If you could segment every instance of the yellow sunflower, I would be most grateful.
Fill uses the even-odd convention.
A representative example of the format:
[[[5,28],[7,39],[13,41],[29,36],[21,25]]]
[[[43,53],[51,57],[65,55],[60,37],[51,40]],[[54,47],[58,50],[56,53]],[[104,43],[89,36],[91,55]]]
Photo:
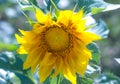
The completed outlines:
[[[64,77],[69,80],[72,84],[76,84],[76,73],[82,75],[80,76],[84,75],[84,73],[88,64],[90,58],[91,59],[92,58],[90,49],[89,51],[86,46],[93,41],[98,40],[102,37],[87,31],[87,29],[85,26],[86,21],[83,17],[83,12],[82,10],[76,13],[72,12],[74,11],[66,10],[60,11],[59,16],[55,19],[57,20],[53,20],[53,18],[48,12],[46,15],[40,10],[36,9],[36,18],[38,22],[34,24],[32,30],[28,31],[19,30],[21,31],[22,36],[20,36],[16,34],[16,37],[18,41],[21,45],[18,51],[21,54],[28,54],[28,55],[25,62],[23,66],[24,69],[31,68],[33,73],[37,68],[40,76],[40,82],[41,82],[45,81],[48,76],[54,77],[58,75],[59,74],[63,74]],[[51,74],[51,72],[53,69],[55,73]]]

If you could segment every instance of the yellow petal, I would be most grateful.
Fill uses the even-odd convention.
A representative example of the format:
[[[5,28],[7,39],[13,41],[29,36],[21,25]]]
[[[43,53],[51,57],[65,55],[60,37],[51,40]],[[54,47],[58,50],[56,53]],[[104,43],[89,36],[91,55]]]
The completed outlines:
[[[41,82],[45,81],[48,76],[49,76],[51,71],[52,71],[53,67],[53,65],[48,65],[46,66],[40,66],[39,72],[40,78],[40,82]]]
[[[41,55],[36,56],[36,59],[29,64],[31,68],[32,73],[36,73],[35,72],[39,67],[39,62],[42,60],[41,57],[42,59]],[[25,66],[24,65],[24,67],[25,67]]]
[[[26,69],[30,67],[31,67],[32,63],[35,61],[37,61],[33,59],[36,58],[38,59],[38,55],[39,57],[41,53],[40,49],[41,50],[40,48],[36,48],[32,50],[27,57],[26,61],[24,63],[23,68]],[[39,60],[41,60],[40,58]]]
[[[80,21],[79,22],[76,26],[76,31],[81,32],[85,30],[86,26],[85,27],[86,20],[85,19]]]
[[[68,63],[72,69],[76,71],[78,73],[83,76],[85,71],[86,71],[86,68],[88,64],[89,60],[90,59],[92,55],[91,56],[91,51],[87,49],[85,45],[82,44],[84,43],[81,43],[78,39],[78,42],[75,41],[74,44],[73,50],[71,51],[67,57],[68,61]]]
[[[49,13],[45,15],[41,10],[37,9],[36,10],[36,18],[39,23],[44,24],[48,24],[52,22],[51,17]]]
[[[22,35],[25,35],[25,31],[20,29],[19,30]]]
[[[73,11],[67,10],[64,11],[61,11],[57,21],[57,23],[61,23],[65,25],[66,26],[73,27],[71,28],[76,28],[76,27],[81,30],[84,30],[85,28],[85,20],[82,20],[83,12],[81,9],[78,13],[73,13]],[[81,25],[81,26],[80,27],[80,25]]]
[[[80,23],[78,22],[82,21],[83,11],[82,10],[77,13],[73,13],[70,19],[71,20],[73,24]]]
[[[50,77],[54,77],[58,75],[61,71],[62,70],[63,62],[63,60],[62,59],[59,55],[56,60],[55,67],[55,71],[53,75]]]
[[[75,70],[76,68],[76,72],[82,76],[84,76],[84,74],[86,70],[88,63],[88,61],[85,61],[87,62],[83,62],[78,64],[76,64]]]
[[[81,18],[83,17],[83,10],[80,10],[77,14],[78,17]]]
[[[15,36],[17,40],[20,44],[26,43],[26,41],[21,37],[17,34],[15,34]]]
[[[36,69],[37,68],[39,68],[36,66],[39,66],[39,62],[43,59],[42,58],[41,52],[42,53],[41,51],[40,54],[36,56],[35,60],[30,63],[29,65],[31,65],[31,69],[32,73],[34,73]]]
[[[69,66],[66,61],[64,61],[63,70],[63,74],[72,84],[76,84],[76,75],[75,71],[71,68]]]
[[[73,11],[67,10],[63,11],[60,11],[60,14],[58,18],[57,19],[57,23],[61,23],[65,25],[66,26],[68,26],[70,21],[71,16],[73,15]]]
[[[41,23],[45,23],[46,19],[46,17],[42,11],[38,9],[36,9],[36,17],[37,21]]]
[[[73,84],[76,84],[76,74],[75,73],[73,74],[70,69],[66,69],[68,70],[64,70],[63,73],[66,78]]]
[[[27,45],[31,45],[31,46],[36,44],[37,45],[38,44],[39,46],[40,39],[39,41],[40,37],[41,36],[37,36],[39,35],[32,31],[26,31],[25,35],[21,37],[27,42]]]
[[[20,54],[28,54],[24,48],[25,47],[21,45],[19,49],[16,51]]]
[[[90,59],[88,54],[87,54],[82,50],[81,52],[80,49],[78,53],[76,52],[74,52],[74,54],[72,58],[71,59],[74,63],[73,68],[74,66],[74,70],[78,73],[83,76],[85,71],[86,71],[86,69],[89,59]],[[82,52],[84,53],[81,53]],[[74,58],[75,57],[77,58]]]
[[[37,23],[38,24],[34,24],[33,28],[33,32],[36,32],[34,33],[39,34],[43,31],[44,27]]]
[[[53,53],[46,52],[46,53],[43,59],[40,63],[41,67],[43,65],[51,65],[55,63],[56,59],[56,57],[51,54]]]
[[[79,40],[83,42],[83,43],[87,45],[88,44],[92,42],[93,41],[95,41],[101,39],[101,37],[96,34],[89,32],[81,32],[75,35],[75,36],[79,38]]]
[[[34,73],[36,69],[37,67],[38,69],[38,67],[41,63],[45,55],[46,51],[44,51],[41,47],[41,51],[39,48],[39,55],[37,55],[35,60],[34,61],[30,63],[32,72]]]

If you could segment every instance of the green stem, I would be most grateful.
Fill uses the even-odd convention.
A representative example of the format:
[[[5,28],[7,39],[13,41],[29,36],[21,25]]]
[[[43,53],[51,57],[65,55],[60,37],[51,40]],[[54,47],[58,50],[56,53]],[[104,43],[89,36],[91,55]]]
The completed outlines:
[[[78,3],[76,3],[73,9],[73,11],[74,13],[78,5]]]
[[[50,0],[51,4],[53,5],[57,12],[58,11],[59,11],[57,7],[53,1],[54,0]]]
[[[54,0],[50,0],[51,4],[52,4],[56,11],[55,13],[57,17],[59,14],[59,10],[53,1]]]
[[[62,74],[59,75],[58,84],[60,84],[61,80]]]

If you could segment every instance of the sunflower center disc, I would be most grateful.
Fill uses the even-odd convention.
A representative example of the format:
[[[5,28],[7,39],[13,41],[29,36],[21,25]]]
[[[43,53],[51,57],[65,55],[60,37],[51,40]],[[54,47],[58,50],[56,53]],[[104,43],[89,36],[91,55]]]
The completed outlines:
[[[68,48],[69,44],[69,35],[66,31],[59,27],[54,27],[56,28],[51,28],[46,31],[45,34],[45,40],[48,47],[49,48],[51,49],[49,50],[55,51],[59,52],[57,51],[63,51]]]

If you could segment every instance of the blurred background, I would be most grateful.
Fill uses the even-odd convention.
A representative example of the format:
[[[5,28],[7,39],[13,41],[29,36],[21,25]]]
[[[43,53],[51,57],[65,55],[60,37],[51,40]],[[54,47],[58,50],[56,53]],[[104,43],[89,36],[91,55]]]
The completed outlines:
[[[18,63],[17,63],[13,60],[16,59],[17,54],[14,50],[18,48],[13,45],[17,45],[16,38],[15,40],[14,34],[17,33],[18,33],[18,28],[20,28],[26,30],[30,29],[32,27],[26,22],[27,20],[24,15],[23,15],[20,7],[17,2],[17,0],[0,0],[0,60],[2,60],[0,66],[0,84],[20,84],[20,83],[18,80],[20,79],[15,76],[16,73],[18,75],[23,75],[16,72],[20,70],[22,70],[22,66]],[[117,10],[109,11],[104,13],[100,13],[95,15],[96,18],[101,18],[106,23],[108,28],[109,28],[110,32],[107,39],[104,39],[96,43],[99,45],[100,51],[100,61],[101,59],[100,65],[102,68],[102,72],[109,72],[114,74],[119,77],[120,77],[120,63],[115,60],[115,58],[120,58],[120,9],[115,9]],[[58,5],[61,9],[68,8],[73,8],[73,6],[71,3],[72,0],[64,0],[64,2],[59,3]],[[109,3],[116,4],[120,4],[120,0],[103,0]],[[40,0],[38,0],[40,8],[42,6],[43,9],[45,9],[45,4],[41,3]],[[33,13],[29,12],[27,12],[30,17],[35,18],[33,17]],[[24,61],[24,56],[19,57],[23,60],[16,60],[18,61]],[[13,80],[12,81],[16,81],[16,83],[12,83],[10,79],[8,78],[12,78],[13,76]],[[16,68],[15,74],[13,74],[12,71],[14,70],[11,68]],[[12,65],[8,65],[10,64],[13,64],[16,63],[16,66],[9,67]],[[24,81],[24,83],[22,84],[31,84],[33,83],[28,83]],[[23,73],[27,73],[24,69],[22,72]],[[3,79],[7,77],[8,79]],[[3,66],[7,66],[7,68],[5,67]],[[59,4],[62,4],[62,6],[60,5]],[[66,5],[68,4],[69,6]],[[47,1],[49,0],[45,0]],[[69,3],[67,2],[69,1]],[[24,62],[20,62],[22,63]],[[70,4],[72,5],[69,5]]]

